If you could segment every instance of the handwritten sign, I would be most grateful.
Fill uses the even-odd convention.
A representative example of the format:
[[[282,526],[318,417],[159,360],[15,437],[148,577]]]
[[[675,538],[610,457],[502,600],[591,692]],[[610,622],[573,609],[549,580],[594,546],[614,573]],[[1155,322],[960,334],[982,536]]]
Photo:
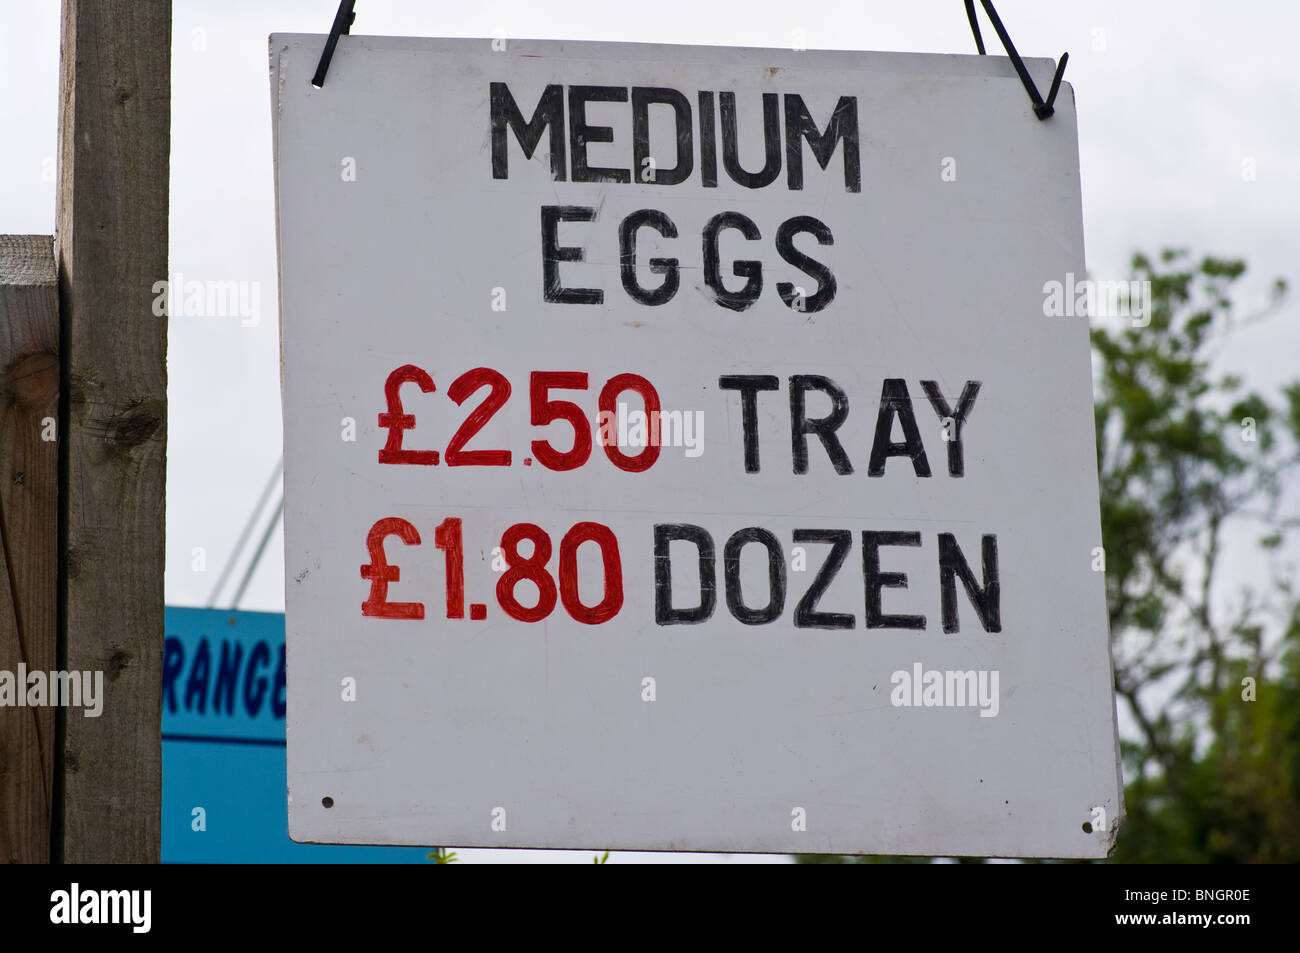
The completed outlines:
[[[1122,813],[1104,593],[1086,320],[1048,315],[1042,287],[1084,271],[1074,96],[1067,86],[1050,121],[1035,120],[1011,66],[999,58],[547,42],[343,37],[323,88],[310,85],[323,37],[271,37],[279,219],[285,428],[289,815],[294,838],[331,843],[1093,857],[1106,855]]]

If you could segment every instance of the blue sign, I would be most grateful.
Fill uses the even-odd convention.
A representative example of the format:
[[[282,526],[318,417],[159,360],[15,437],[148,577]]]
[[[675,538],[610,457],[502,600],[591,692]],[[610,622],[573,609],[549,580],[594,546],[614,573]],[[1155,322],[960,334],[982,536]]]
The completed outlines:
[[[287,834],[285,719],[286,685],[284,614],[167,607],[163,678],[162,747],[163,764],[162,861],[177,863],[424,863],[431,848],[298,845]]]

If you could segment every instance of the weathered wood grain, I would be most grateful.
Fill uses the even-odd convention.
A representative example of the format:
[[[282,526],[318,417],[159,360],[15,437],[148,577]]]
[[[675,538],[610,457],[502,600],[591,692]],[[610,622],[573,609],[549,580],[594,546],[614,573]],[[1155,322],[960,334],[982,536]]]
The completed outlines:
[[[51,236],[0,236],[0,671],[17,678],[20,669],[48,672],[55,668],[57,581],[59,330],[58,293],[53,243]],[[52,707],[11,707],[0,707],[0,860],[13,863],[44,863],[50,860],[55,719]]]
[[[64,420],[61,454],[62,569],[60,583],[61,663],[69,670],[103,670],[106,697],[101,718],[67,711],[55,769],[63,814],[55,826],[57,858],[69,862],[157,862],[160,848],[161,746],[161,666],[164,638],[163,608],[166,427],[166,318],[153,314],[154,283],[167,278],[170,105],[171,3],[167,0],[63,0],[60,108],[60,172],[56,240],[62,322]]]

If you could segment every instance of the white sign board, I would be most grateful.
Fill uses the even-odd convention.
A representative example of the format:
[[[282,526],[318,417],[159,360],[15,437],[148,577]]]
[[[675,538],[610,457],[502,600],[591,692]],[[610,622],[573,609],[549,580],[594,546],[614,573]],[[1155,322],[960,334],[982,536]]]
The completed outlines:
[[[1007,60],[996,58],[554,42],[343,37],[322,89],[310,85],[325,38],[276,34],[271,43],[279,227],[285,434],[289,818],[297,841],[514,847],[1097,857],[1108,852],[1122,811],[1103,583],[1087,318],[1049,317],[1044,285],[1084,273],[1075,111],[1067,86],[1050,121],[1038,122]],[[1045,89],[1051,62],[1028,64]]]

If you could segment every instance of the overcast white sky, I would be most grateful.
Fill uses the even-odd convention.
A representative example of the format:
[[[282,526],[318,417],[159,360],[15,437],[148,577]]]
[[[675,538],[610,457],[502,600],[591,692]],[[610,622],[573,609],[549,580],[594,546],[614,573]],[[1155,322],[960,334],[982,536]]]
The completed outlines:
[[[1283,276],[1300,289],[1296,236],[1300,210],[1300,78],[1293,47],[1300,32],[1300,4],[1278,0],[1240,0],[1236,3],[998,0],[998,10],[1023,55],[1071,57],[1066,75],[1078,98],[1087,262],[1094,278],[1122,278],[1130,252],[1172,245],[1246,258],[1249,290],[1261,301],[1272,277]],[[270,32],[327,32],[335,10],[335,0],[174,0],[170,268],[174,277],[259,282],[260,323],[246,328],[238,318],[174,318],[170,326],[166,599],[169,604],[203,605],[281,451],[275,240],[267,37]],[[554,0],[449,4],[402,0],[358,0],[354,34],[540,38],[786,47],[800,29],[809,48],[971,53],[975,50],[961,0],[831,0],[716,2],[665,0],[649,4]],[[51,233],[54,228],[59,26],[59,0],[0,0],[0,233]],[[1300,373],[1300,331],[1294,299],[1276,316],[1243,329],[1224,346],[1221,367],[1242,372],[1253,386],[1267,390]],[[241,608],[283,610],[282,541],[277,530]],[[206,572],[191,570],[195,546],[206,551]],[[1242,161],[1254,159],[1256,180],[1243,181]],[[990,52],[1002,52],[990,27],[982,20]]]

